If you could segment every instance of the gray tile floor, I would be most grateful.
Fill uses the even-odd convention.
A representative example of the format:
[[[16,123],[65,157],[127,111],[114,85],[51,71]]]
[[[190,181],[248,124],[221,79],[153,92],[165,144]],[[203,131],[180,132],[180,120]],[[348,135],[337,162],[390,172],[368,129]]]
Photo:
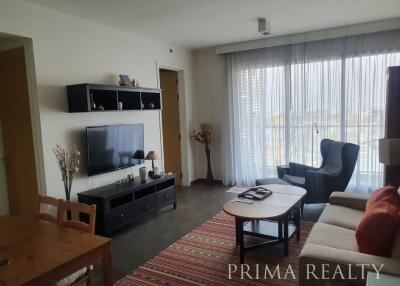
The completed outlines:
[[[222,210],[222,206],[226,201],[235,197],[237,195],[230,193],[226,193],[228,187],[196,185],[196,186],[178,188],[177,193],[178,208],[175,210],[170,206],[160,210],[157,214],[146,217],[141,222],[114,235],[112,243],[113,275],[115,281],[130,273],[138,267],[183,236]],[[306,205],[304,210],[303,219],[310,221],[316,221],[325,205]],[[100,285],[98,273],[95,277],[95,285]]]

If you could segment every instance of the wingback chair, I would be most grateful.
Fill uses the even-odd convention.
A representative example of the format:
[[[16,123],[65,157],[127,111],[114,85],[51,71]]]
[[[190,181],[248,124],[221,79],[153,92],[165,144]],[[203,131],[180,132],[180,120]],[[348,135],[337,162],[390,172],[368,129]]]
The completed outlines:
[[[305,203],[327,203],[332,192],[337,191],[341,192],[345,190],[352,176],[358,156],[359,150],[359,146],[354,144],[326,139],[322,139],[320,146],[323,161],[319,168],[312,167],[290,162],[288,166],[278,166],[278,176],[289,184],[305,188],[307,190],[307,194]]]

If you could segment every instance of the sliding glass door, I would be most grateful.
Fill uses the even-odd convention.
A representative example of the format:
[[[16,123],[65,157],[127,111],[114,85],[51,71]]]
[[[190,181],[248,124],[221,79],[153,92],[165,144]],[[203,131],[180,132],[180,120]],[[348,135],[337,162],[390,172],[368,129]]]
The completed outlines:
[[[237,183],[248,185],[253,183],[256,178],[276,176],[276,166],[291,161],[318,167],[321,161],[319,142],[324,138],[351,142],[360,145],[360,155],[351,185],[366,189],[380,186],[383,181],[382,175],[383,169],[378,157],[378,139],[384,137],[385,93],[385,79],[387,66],[400,65],[400,53],[375,53],[361,56],[336,55],[329,57],[319,57],[308,59],[283,61],[279,64],[269,66],[265,64],[238,65],[238,81],[231,89],[237,98],[234,113],[237,128],[234,132],[240,137],[237,150],[239,162],[235,162],[236,166]]]

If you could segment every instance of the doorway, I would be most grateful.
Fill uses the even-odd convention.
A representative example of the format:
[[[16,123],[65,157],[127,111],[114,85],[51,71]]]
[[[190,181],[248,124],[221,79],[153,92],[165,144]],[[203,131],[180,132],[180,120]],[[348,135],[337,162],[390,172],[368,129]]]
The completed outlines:
[[[28,87],[27,73],[24,47],[15,48],[0,51],[0,114],[2,130],[3,155],[2,164],[5,170],[6,183],[1,183],[2,194],[5,184],[7,185],[8,195],[9,214],[34,217],[37,212],[38,193],[33,136],[31,117]]]
[[[162,90],[162,120],[163,134],[164,166],[165,172],[172,172],[177,174],[176,181],[177,185],[182,185],[181,154],[181,147],[180,141],[181,139],[179,121],[179,105],[178,72],[176,71],[164,69],[159,69],[160,77],[160,87]]]

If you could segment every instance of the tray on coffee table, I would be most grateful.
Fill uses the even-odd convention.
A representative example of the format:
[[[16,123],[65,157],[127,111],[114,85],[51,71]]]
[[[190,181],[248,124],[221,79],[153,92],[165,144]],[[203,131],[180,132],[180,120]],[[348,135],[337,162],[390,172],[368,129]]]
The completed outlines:
[[[263,200],[272,194],[272,191],[267,189],[268,188],[260,187],[253,187],[242,193],[238,195],[238,198],[243,198],[253,200]]]

